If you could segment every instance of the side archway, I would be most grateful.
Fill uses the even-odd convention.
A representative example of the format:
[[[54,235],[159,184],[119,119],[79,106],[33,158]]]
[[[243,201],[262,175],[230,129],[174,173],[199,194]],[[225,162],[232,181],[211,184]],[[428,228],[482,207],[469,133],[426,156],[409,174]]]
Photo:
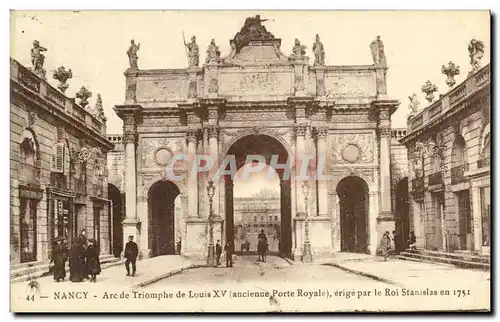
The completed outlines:
[[[180,195],[180,191],[177,185],[170,181],[164,180],[155,182],[149,189],[148,194],[148,229],[149,233],[148,238],[148,247],[151,251],[153,256],[168,255],[173,255],[176,253],[175,234],[175,204],[176,198]]]
[[[355,175],[351,175],[341,179],[336,186],[336,192],[339,199],[340,223],[340,249],[345,252],[368,253],[369,239],[369,212],[370,208],[369,197],[369,187],[365,180]]]
[[[112,225],[112,252],[115,257],[119,258],[121,253],[123,250],[123,229],[122,222],[125,216],[123,209],[124,199],[120,191],[116,186],[112,184],[108,184],[108,199],[112,201],[112,205],[109,209]]]
[[[395,215],[395,219],[396,237],[395,243],[396,251],[403,251],[406,247],[406,242],[409,238],[410,227],[409,208],[408,177],[404,177],[406,178],[401,179],[396,186]]]

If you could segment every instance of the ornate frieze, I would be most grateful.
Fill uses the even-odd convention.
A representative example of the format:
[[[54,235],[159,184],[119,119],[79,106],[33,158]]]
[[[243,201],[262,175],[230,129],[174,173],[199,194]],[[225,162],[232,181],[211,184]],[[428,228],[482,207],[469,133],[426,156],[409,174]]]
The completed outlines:
[[[234,111],[227,111],[224,115],[224,121],[266,121],[270,120],[277,121],[285,121],[289,119],[287,115],[287,110],[268,111],[270,110],[236,110]]]
[[[372,134],[338,134],[330,135],[327,140],[328,149],[330,152],[331,163],[368,163],[373,162],[374,146],[374,139]]]

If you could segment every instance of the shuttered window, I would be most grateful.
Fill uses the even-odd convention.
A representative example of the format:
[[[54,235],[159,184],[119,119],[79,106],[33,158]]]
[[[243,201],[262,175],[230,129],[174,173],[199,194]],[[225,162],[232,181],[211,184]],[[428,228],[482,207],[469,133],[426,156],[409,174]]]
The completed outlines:
[[[51,169],[52,172],[63,173],[64,171],[64,163],[65,147],[63,143],[58,143],[53,146],[52,150]]]

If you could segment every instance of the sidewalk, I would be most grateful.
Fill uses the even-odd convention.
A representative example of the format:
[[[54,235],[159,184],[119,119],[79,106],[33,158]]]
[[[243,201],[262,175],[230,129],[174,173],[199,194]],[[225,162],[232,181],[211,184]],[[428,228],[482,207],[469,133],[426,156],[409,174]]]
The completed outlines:
[[[91,283],[87,281],[79,283],[73,283],[69,281],[69,273],[64,282],[57,283],[53,281],[53,276],[49,276],[37,279],[41,296],[48,296],[52,298],[55,292],[78,292],[86,291],[92,293],[102,293],[102,290],[108,290],[112,292],[119,292],[132,289],[150,284],[159,280],[187,269],[204,266],[204,263],[190,260],[178,255],[173,256],[161,256],[143,260],[137,261],[137,271],[135,277],[126,276],[126,270],[124,266],[124,261],[119,265],[103,269],[100,275],[97,276],[97,283]],[[15,282],[11,284],[11,298],[25,298],[27,295],[27,282]]]
[[[336,259],[322,265],[334,266],[343,270],[396,286],[411,288],[433,287],[438,288],[454,288],[458,287],[463,288],[477,289],[479,287],[489,288],[490,282],[490,273],[486,271],[455,268],[455,266],[436,263],[413,262],[389,258],[386,262],[380,257],[375,257],[371,256],[360,260],[348,260]]]

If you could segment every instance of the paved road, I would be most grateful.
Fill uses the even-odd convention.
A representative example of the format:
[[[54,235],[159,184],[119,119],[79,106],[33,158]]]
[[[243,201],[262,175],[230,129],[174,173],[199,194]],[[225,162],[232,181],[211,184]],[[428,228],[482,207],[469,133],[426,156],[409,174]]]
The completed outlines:
[[[257,261],[257,255],[243,255],[236,260],[233,268],[226,268],[224,264],[216,268],[203,268],[188,270],[158,282],[154,285],[167,285],[184,284],[188,282],[202,282],[205,284],[219,284],[252,283],[258,284],[262,282],[287,283],[322,283],[326,282],[337,287],[341,285],[352,287],[365,286],[385,286],[386,284],[332,267],[317,265],[291,265],[283,259],[275,256],[268,256],[266,263]]]

